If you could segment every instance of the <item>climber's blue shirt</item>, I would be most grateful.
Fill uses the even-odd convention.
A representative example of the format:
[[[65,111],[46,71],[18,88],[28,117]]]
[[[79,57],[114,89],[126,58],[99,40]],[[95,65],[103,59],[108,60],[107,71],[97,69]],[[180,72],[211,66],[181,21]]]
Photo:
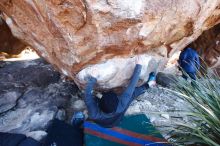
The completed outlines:
[[[185,50],[181,52],[179,59],[179,62],[178,60],[180,67],[182,67],[183,70],[188,73],[191,72],[189,73],[194,73],[198,71],[200,67],[199,55],[198,54],[194,49],[190,48],[186,48]]]
[[[90,79],[87,84],[85,91],[85,101],[88,111],[89,115],[89,119],[93,120],[95,122],[104,127],[112,127],[119,123],[124,114],[132,101],[134,98],[135,97],[143,93],[146,89],[147,88],[143,86],[135,88],[139,79],[139,77],[141,70],[142,66],[138,64],[137,64],[134,71],[133,75],[129,84],[125,91],[118,97],[119,99],[118,107],[114,113],[111,113],[107,114],[102,112],[98,106],[98,104],[92,94],[93,88],[97,81],[95,78],[90,78]]]

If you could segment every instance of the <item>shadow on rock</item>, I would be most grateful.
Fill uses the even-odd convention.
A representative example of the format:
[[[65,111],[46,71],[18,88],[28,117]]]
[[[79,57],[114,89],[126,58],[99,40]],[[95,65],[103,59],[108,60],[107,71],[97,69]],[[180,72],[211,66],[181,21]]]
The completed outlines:
[[[78,91],[77,86],[73,82],[69,81],[63,81],[60,74],[54,70],[52,66],[48,64],[42,59],[27,61],[11,62],[5,62],[4,67],[0,68],[0,109],[0,132],[7,132],[20,133],[28,135],[34,135],[30,133],[38,132],[36,133],[46,133],[41,131],[44,131],[48,125],[50,121],[56,117],[63,119],[61,120],[69,119],[68,115],[64,113],[66,112],[68,107],[68,113],[69,111],[70,102],[73,97],[76,101],[78,97],[76,95]],[[34,138],[38,140],[40,136]],[[40,134],[33,134],[38,135]]]

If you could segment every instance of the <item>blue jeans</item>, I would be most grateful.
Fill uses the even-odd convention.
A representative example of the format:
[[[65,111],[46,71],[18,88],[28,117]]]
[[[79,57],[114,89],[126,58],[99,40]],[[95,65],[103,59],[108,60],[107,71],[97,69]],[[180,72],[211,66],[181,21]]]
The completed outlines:
[[[129,86],[126,90],[126,92],[122,93],[119,97],[119,103],[122,103],[120,104],[119,104],[119,108],[120,110],[118,111],[123,111],[127,109],[132,101],[133,101],[133,99],[144,93],[149,87],[145,86],[147,85],[143,85],[139,87],[137,87],[133,90],[128,88],[130,88]]]
[[[132,96],[134,97],[132,98],[135,98],[142,94],[146,91],[146,89],[150,88],[148,86],[148,88],[144,85],[143,85],[139,87],[136,87],[134,91]]]

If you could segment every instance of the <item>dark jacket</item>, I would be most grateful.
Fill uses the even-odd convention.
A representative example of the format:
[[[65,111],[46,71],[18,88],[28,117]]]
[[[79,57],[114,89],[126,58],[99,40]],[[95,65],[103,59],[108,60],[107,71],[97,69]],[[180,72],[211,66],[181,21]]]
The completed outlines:
[[[41,146],[41,144],[35,140],[29,137],[24,136],[26,135],[19,134],[3,133],[0,132],[0,146]]]
[[[135,68],[130,82],[125,91],[118,97],[119,99],[118,107],[114,113],[111,113],[107,114],[102,112],[99,107],[97,102],[94,97],[92,92],[93,92],[94,85],[95,85],[97,81],[95,78],[91,78],[88,82],[85,91],[85,102],[88,109],[89,115],[89,119],[93,120],[95,122],[104,127],[112,127],[119,123],[124,114],[132,101],[134,98],[133,94],[137,83],[139,79],[139,77],[141,70],[142,66],[138,64],[137,64]]]
[[[183,50],[180,55],[179,60],[179,62],[178,60],[180,66],[184,71],[188,73],[191,72],[189,73],[194,73],[198,71],[200,67],[200,62],[198,53],[193,49],[191,48],[187,48]]]
[[[42,141],[41,139],[41,143],[31,138],[21,134],[3,133],[0,132],[0,146],[54,146],[52,145],[61,146],[83,146],[83,129],[75,125],[71,125],[67,124],[63,121],[62,121],[55,119],[51,122],[51,123],[47,130],[47,135]]]
[[[55,119],[55,121],[54,119],[48,128],[47,131],[48,135],[47,136],[43,141],[43,146],[53,146],[53,144],[56,144],[56,146],[83,146],[83,129],[75,125],[70,125],[62,121]]]

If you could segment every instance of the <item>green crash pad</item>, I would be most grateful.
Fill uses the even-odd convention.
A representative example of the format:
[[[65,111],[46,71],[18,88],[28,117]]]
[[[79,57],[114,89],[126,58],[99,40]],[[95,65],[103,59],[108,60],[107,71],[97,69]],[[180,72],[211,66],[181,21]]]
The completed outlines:
[[[115,127],[111,128],[105,128],[98,125],[92,122],[86,121],[84,124],[84,131],[85,135],[84,138],[84,142],[86,146],[126,146],[124,145],[132,146],[161,146],[168,145],[167,141],[166,141],[156,128],[151,124],[149,119],[143,114],[139,114],[141,115],[136,115],[128,116],[124,117],[119,125]]]

